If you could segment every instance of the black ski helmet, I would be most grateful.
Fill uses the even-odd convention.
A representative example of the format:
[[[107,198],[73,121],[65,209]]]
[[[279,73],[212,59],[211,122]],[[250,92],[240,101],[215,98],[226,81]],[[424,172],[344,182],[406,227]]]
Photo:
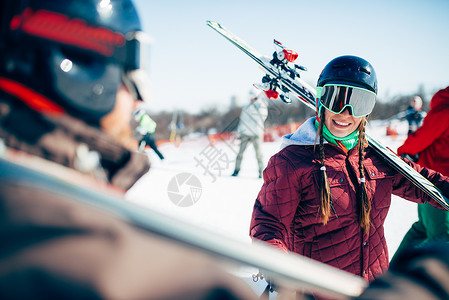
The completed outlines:
[[[146,96],[146,78],[142,69],[141,52],[143,44],[141,24],[135,8],[131,0],[0,0],[1,29],[0,36],[0,89],[19,98],[33,108],[39,107],[36,98],[44,99],[47,105],[55,106],[67,113],[92,124],[98,124],[100,118],[109,113],[114,107],[118,88],[122,82],[138,97],[142,98]]]
[[[326,65],[322,71],[318,79],[317,86],[322,87],[326,84],[342,84],[351,86],[355,86],[367,89],[377,94],[378,89],[377,82],[377,77],[374,68],[369,62],[362,58],[355,56],[346,55],[335,58]]]

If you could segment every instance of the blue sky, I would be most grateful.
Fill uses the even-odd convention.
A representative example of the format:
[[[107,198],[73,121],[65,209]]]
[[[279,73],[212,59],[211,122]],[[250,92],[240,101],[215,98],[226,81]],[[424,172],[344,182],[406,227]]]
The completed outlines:
[[[372,1],[348,0],[332,1],[328,0],[316,1],[287,0],[281,1],[193,0],[189,1],[175,0],[135,0],[144,29],[153,39],[150,61],[150,73],[152,89],[151,110],[156,111],[179,109],[195,112],[212,107],[224,108],[229,106],[231,97],[236,95],[238,104],[246,104],[249,89],[254,82],[259,82],[263,74],[256,64],[234,46],[206,25],[206,20],[217,21],[263,54],[272,55],[274,38],[300,54],[297,62],[309,69],[300,76],[314,87],[318,76],[325,64],[335,57],[347,54],[360,56],[371,62],[377,73],[379,85],[379,100],[385,99],[398,94],[414,94],[421,83],[429,96],[438,89],[449,85],[449,0],[405,1],[382,0]]]

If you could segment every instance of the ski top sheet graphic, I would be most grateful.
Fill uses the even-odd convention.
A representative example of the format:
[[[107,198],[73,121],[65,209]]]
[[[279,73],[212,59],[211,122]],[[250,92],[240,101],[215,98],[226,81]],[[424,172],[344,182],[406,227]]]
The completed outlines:
[[[249,46],[242,40],[217,22],[207,21],[207,25],[216,31],[258,63],[266,73],[265,77],[261,80],[267,82],[268,79],[263,79],[268,77],[270,81],[270,86],[283,93],[289,93],[293,95],[310,108],[316,111],[315,99],[317,91],[300,78],[296,70],[291,68],[291,64],[283,63],[278,63],[267,57],[260,54]],[[425,193],[439,203],[445,210],[449,210],[449,199],[442,194],[433,184],[399,157],[392,151],[368,135],[366,135],[370,147],[387,163]],[[280,44],[276,39],[274,44]]]

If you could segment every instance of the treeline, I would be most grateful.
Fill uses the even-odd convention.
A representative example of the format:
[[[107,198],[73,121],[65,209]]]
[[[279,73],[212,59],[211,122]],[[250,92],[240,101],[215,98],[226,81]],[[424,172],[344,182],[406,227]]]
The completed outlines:
[[[156,136],[158,140],[162,140],[169,139],[171,134],[175,128],[180,136],[199,135],[205,135],[211,132],[228,132],[236,130],[241,109],[241,107],[234,107],[224,112],[214,108],[208,108],[196,114],[192,114],[182,111],[174,112],[162,112],[155,114],[150,114],[153,119],[157,122]],[[265,124],[266,127],[287,124],[293,122],[302,122],[316,113],[298,101],[294,101],[290,104],[286,104],[279,100],[273,100],[269,102],[269,114]],[[402,111],[406,110],[414,96],[419,95],[423,100],[423,110],[428,112],[429,100],[422,91],[411,95],[405,95],[395,96],[389,99],[378,99],[375,108],[370,116],[370,120],[382,119],[381,120],[390,118]]]

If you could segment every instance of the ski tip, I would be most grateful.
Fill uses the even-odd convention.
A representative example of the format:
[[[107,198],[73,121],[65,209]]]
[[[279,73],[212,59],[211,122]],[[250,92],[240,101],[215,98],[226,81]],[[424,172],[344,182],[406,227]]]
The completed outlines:
[[[214,21],[206,20],[206,25],[211,26],[211,27],[220,26],[218,23]]]
[[[280,47],[283,48],[284,48],[284,47],[281,42],[280,42],[275,39],[273,41],[275,45]]]
[[[207,20],[206,23],[206,25],[217,31],[221,31],[219,30],[225,29],[225,28],[221,26],[218,22],[212,21]]]

